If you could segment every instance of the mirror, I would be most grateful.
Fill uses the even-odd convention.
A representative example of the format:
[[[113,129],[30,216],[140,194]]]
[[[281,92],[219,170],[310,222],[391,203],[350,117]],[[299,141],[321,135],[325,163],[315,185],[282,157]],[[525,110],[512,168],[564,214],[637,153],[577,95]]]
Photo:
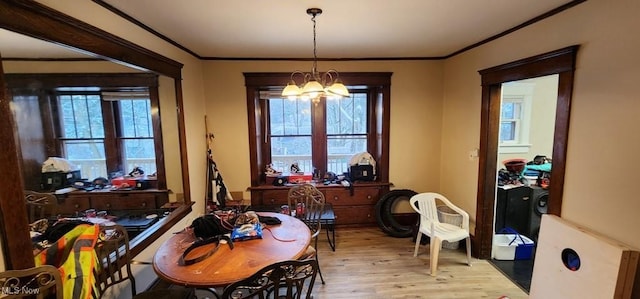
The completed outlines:
[[[24,99],[21,105],[14,101],[13,106],[17,128],[22,144],[21,149],[24,162],[22,166],[25,189],[38,191],[42,191],[40,187],[39,174],[42,163],[48,158],[47,153],[56,152],[52,145],[48,143],[46,150],[39,145],[33,143],[43,139],[43,124],[41,119],[33,116],[42,115],[38,103],[28,105],[30,96],[36,100],[30,86],[18,86],[9,79],[15,74],[80,73],[84,74],[137,73],[149,73],[111,62],[102,60],[97,60],[86,55],[51,43],[39,40],[5,30],[0,30],[0,51],[3,57],[3,67],[7,82],[11,89],[16,89],[26,90]],[[162,181],[160,189],[170,189],[169,202],[182,201],[184,196],[181,172],[178,121],[175,105],[176,100],[173,79],[166,76],[158,76],[159,111],[161,128],[160,138],[163,144],[161,153],[165,170],[157,172],[164,176],[157,181]],[[90,172],[89,166],[80,167],[80,176],[90,182],[98,176],[107,177],[106,173],[97,174]],[[125,175],[132,169],[120,169]],[[151,174],[150,169],[146,169],[148,174]],[[64,61],[59,59],[69,59]]]
[[[14,38],[21,39],[27,36],[36,38],[29,41],[27,46],[18,50],[21,55],[35,55],[32,50],[54,49],[46,58],[63,58],[67,61],[47,61],[47,59],[3,60],[2,69],[6,73],[17,72],[22,68],[28,69],[28,73],[51,72],[51,67],[57,64],[75,65],[99,65],[98,69],[89,71],[145,72],[158,74],[161,124],[164,148],[161,153],[164,157],[168,188],[174,192],[173,199],[185,205],[178,206],[170,216],[163,219],[131,241],[133,255],[138,254],[190,211],[190,198],[186,157],[186,140],[184,134],[184,117],[181,113],[182,109],[181,69],[182,64],[152,52],[37,3],[29,1],[1,1],[0,6],[0,29],[6,30],[0,37],[2,47],[20,45]],[[2,250],[7,269],[15,269],[33,266],[32,244],[28,237],[26,213],[21,217],[24,207],[15,208],[15,198],[22,196],[23,184],[16,184],[15,178],[22,176],[17,174],[12,177],[0,176],[0,184],[15,187],[4,188],[0,195]],[[18,149],[28,147],[22,144],[17,147],[7,146],[9,154],[2,157],[3,165],[19,170],[21,162],[14,155]],[[17,132],[2,131],[0,142],[10,145],[18,139]],[[78,58],[77,54],[67,50],[66,46],[77,49],[93,58]],[[10,58],[12,49],[0,49],[1,58]],[[11,113],[3,102],[2,117],[7,119]],[[9,98],[4,89],[0,96]],[[2,72],[0,83],[5,84]],[[54,72],[65,72],[58,69]]]

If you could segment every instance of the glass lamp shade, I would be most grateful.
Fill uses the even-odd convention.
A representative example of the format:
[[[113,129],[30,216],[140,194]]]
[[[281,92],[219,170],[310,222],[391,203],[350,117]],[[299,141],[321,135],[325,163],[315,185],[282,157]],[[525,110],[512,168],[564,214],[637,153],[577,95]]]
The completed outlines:
[[[284,88],[282,92],[282,96],[285,97],[289,98],[294,97],[301,95],[302,91],[295,83],[288,83],[286,87]]]
[[[307,94],[312,98],[316,96],[324,91],[324,87],[317,81],[315,80],[311,80],[306,83],[302,89],[302,94]]]
[[[335,95],[341,97],[348,97],[350,94],[348,90],[344,84],[339,81],[337,81],[333,83],[333,84],[326,88],[326,92],[330,94]]]

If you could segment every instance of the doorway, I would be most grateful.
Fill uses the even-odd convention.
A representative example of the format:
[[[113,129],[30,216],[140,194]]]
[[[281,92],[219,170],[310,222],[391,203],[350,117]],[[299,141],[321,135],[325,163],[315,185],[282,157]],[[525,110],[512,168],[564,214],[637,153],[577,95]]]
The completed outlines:
[[[572,46],[480,71],[482,83],[481,125],[479,160],[478,199],[476,213],[476,225],[474,237],[474,255],[482,259],[490,259],[494,232],[494,216],[498,165],[498,149],[502,83],[555,74],[558,74],[557,102],[556,107],[552,157],[553,165],[553,175],[550,179],[548,213],[560,216],[561,212],[566,152],[568,135],[569,116],[576,57],[579,46]]]
[[[553,163],[549,161],[552,157],[555,119],[555,108],[557,104],[558,74],[502,83],[501,88],[501,100],[497,166],[498,172],[495,208],[494,233],[520,234],[527,242],[532,239],[534,253],[542,213],[546,213],[548,188],[545,180],[551,172]],[[529,292],[533,271],[533,258],[514,259],[503,254],[496,254],[495,246],[490,262],[525,291]]]

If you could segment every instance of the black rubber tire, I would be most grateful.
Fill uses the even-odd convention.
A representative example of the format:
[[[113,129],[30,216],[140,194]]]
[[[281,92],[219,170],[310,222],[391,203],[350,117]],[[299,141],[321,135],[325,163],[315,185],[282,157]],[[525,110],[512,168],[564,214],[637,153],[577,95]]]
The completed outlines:
[[[383,232],[390,236],[400,238],[412,237],[414,233],[414,225],[400,225],[394,218],[391,210],[397,200],[409,200],[412,196],[417,194],[415,191],[407,189],[396,189],[398,190],[393,190],[382,196],[376,204],[375,211],[376,222]]]

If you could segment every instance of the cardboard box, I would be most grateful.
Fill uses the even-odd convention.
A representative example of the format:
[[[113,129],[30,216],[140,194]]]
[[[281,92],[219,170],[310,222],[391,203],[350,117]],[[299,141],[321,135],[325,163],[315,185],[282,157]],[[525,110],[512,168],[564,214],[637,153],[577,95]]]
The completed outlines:
[[[146,178],[142,177],[135,178],[131,177],[116,177],[111,180],[111,185],[117,188],[130,188],[138,190],[143,190],[151,188],[156,188],[157,185],[156,180],[147,180]]]
[[[290,173],[288,177],[288,182],[291,183],[296,184],[300,184],[310,182],[312,181],[312,174],[310,173]]]

